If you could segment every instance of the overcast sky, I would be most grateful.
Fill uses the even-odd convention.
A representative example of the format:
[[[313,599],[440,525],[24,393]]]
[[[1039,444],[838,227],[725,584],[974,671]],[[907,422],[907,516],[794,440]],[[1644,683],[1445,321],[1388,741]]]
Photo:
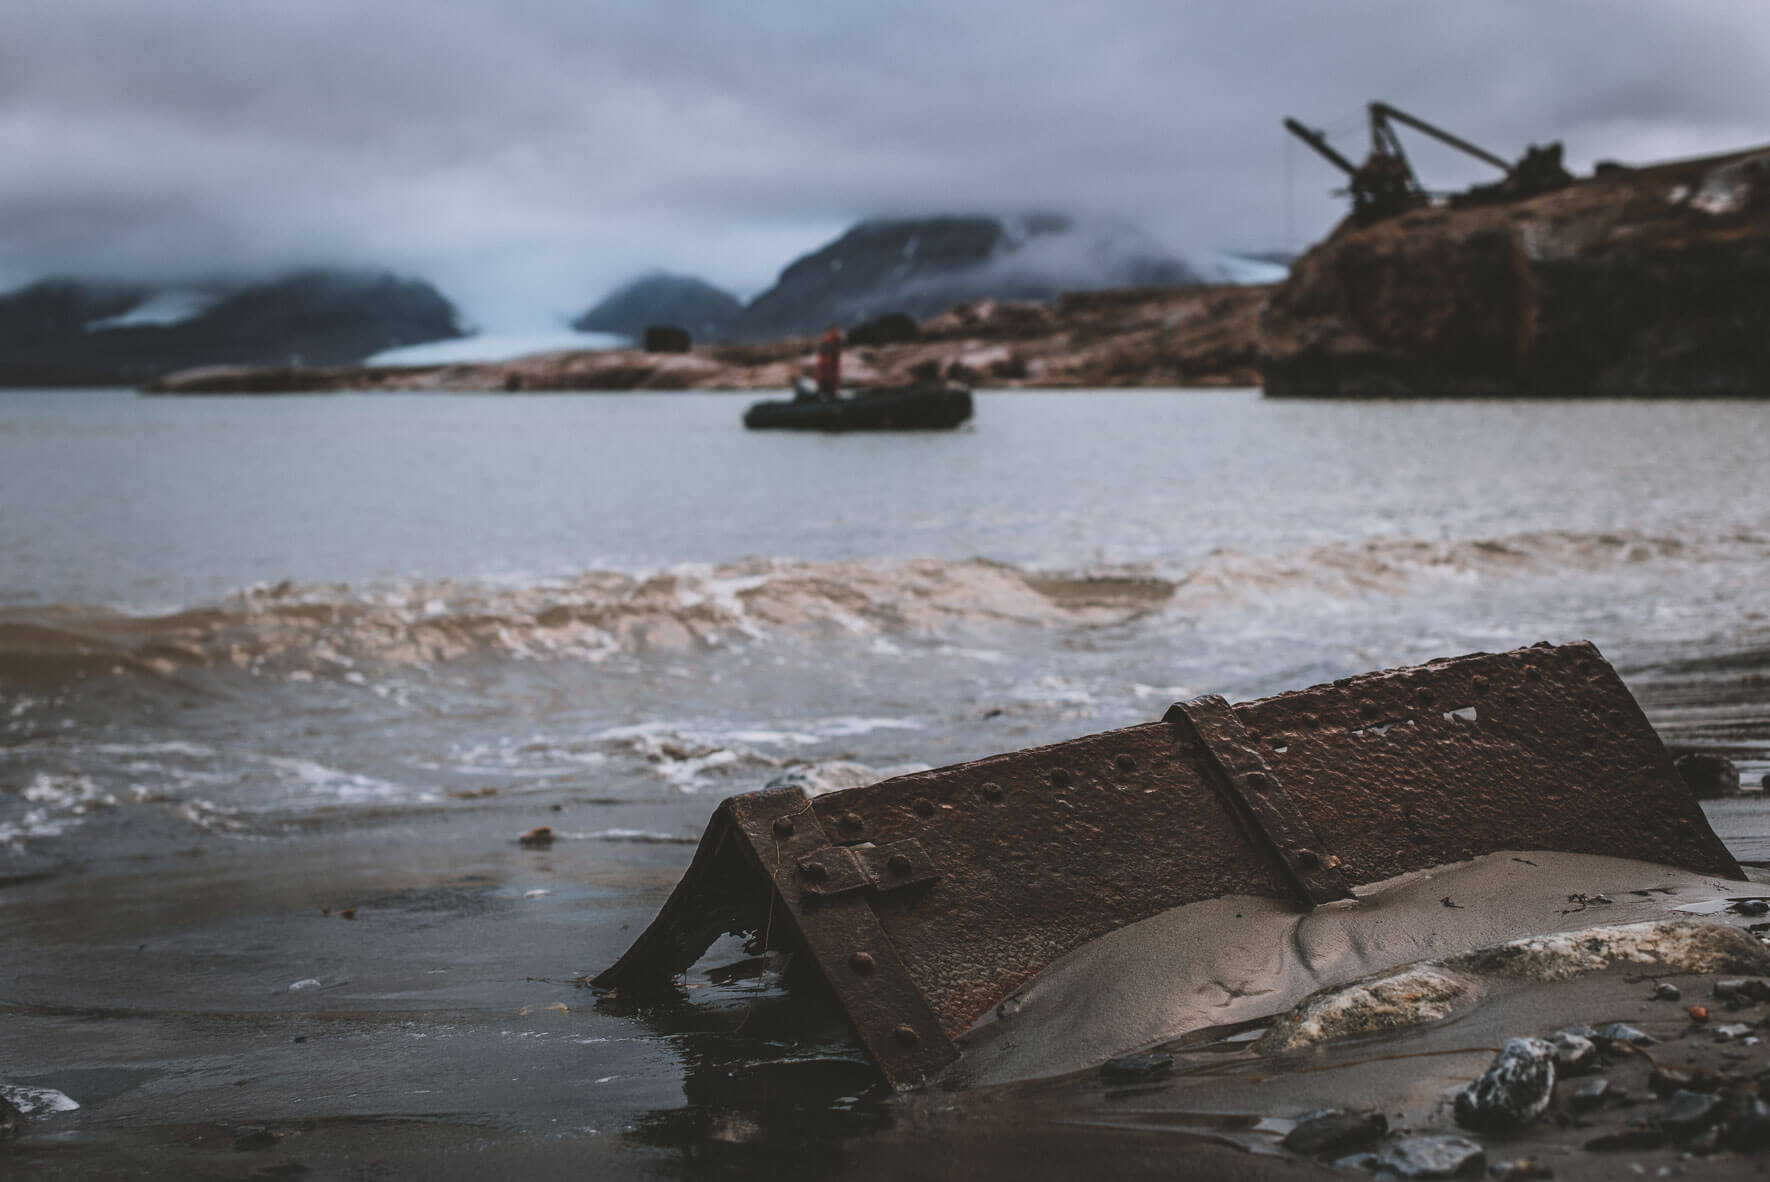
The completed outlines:
[[[1529,142],[1562,138],[1576,167],[1606,157],[1637,161],[1770,142],[1770,6],[1751,0],[1464,2],[964,0],[751,0],[0,0],[0,287],[54,273],[166,277],[257,272],[313,262],[385,266],[433,279],[476,320],[501,329],[580,310],[614,283],[652,266],[697,273],[749,296],[793,257],[869,214],[1046,209],[1131,219],[1178,251],[1300,247],[1340,215],[1336,173],[1279,130],[1284,114],[1330,130],[1348,153],[1363,156],[1362,104],[1379,96],[1511,158]],[[1487,179],[1482,166],[1421,143],[1413,157],[1430,185]]]

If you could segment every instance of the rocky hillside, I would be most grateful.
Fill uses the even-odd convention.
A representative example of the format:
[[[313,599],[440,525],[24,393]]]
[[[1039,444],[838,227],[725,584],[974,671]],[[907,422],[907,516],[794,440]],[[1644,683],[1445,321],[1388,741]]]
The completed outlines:
[[[0,386],[138,384],[177,369],[206,364],[285,365],[296,359],[302,365],[333,366],[355,362],[383,349],[461,336],[454,307],[427,283],[374,273],[311,271],[260,284],[159,286],[49,279],[0,297]]]
[[[983,299],[1051,301],[1064,291],[1197,283],[1201,276],[1135,229],[1118,223],[1082,223],[1061,215],[1043,214],[1014,218],[979,216],[866,221],[784,269],[774,286],[751,301],[730,326],[733,340],[762,340],[815,334],[832,323],[845,329],[885,314],[902,313],[921,320],[959,304]]]
[[[623,285],[571,323],[578,331],[615,333],[638,340],[649,325],[671,325],[686,329],[694,340],[705,342],[724,338],[744,307],[733,295],[703,280],[687,276],[653,273]]]
[[[1636,169],[1609,166],[1565,189],[1514,204],[1424,209],[1369,226],[1346,224],[1300,258],[1265,312],[1263,366],[1268,394],[1284,396],[1760,396],[1770,393],[1770,151],[1756,151]]]
[[[988,387],[1256,386],[1259,321],[1272,288],[1227,284],[1067,293],[1054,302],[982,300],[951,308],[918,324],[894,343],[851,347],[843,359],[844,384],[860,387],[894,385],[920,378],[942,376]],[[149,388],[158,393],[188,393],[432,389],[489,390],[575,390],[784,389],[813,366],[815,339],[791,338],[774,342],[701,346],[683,354],[650,354],[637,350],[563,352],[527,357],[503,363],[413,367],[355,367],[332,369],[212,368],[171,375]]]

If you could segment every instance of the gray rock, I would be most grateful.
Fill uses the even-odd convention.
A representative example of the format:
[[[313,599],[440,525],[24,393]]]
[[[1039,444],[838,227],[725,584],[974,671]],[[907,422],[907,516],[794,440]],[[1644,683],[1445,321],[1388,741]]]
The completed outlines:
[[[1716,998],[1731,1001],[1770,1002],[1770,982],[1762,978],[1725,978],[1714,981],[1713,993]]]
[[[1509,1039],[1481,1077],[1457,1094],[1454,1104],[1456,1123],[1470,1128],[1501,1131],[1515,1130],[1530,1124],[1546,1110],[1552,1097],[1556,1077],[1554,1048],[1544,1040],[1533,1038]]]
[[[1653,994],[1655,1000],[1676,1001],[1681,1000],[1682,994],[1678,986],[1668,982],[1663,982],[1656,985]]]
[[[1375,1111],[1353,1112],[1331,1110],[1305,1117],[1283,1140],[1282,1145],[1292,1152],[1311,1157],[1338,1157],[1369,1148],[1387,1134],[1388,1126],[1385,1115]]]
[[[1619,1043],[1635,1046],[1647,1046],[1657,1044],[1658,1040],[1638,1029],[1618,1021],[1607,1026],[1597,1034],[1600,1042]]]
[[[1751,1027],[1744,1024],[1735,1023],[1722,1025],[1714,1028],[1713,1033],[1716,1041],[1729,1041],[1746,1037],[1751,1033]]]
[[[1724,756],[1705,752],[1691,752],[1678,757],[1673,765],[1697,799],[1713,799],[1740,795],[1740,773],[1732,761]]]
[[[1555,1065],[1558,1076],[1569,1077],[1582,1074],[1595,1066],[1598,1059],[1598,1046],[1589,1038],[1562,1031],[1550,1036],[1547,1040],[1553,1049]]]
[[[1600,1077],[1586,1082],[1572,1092],[1568,1099],[1569,1108],[1576,1113],[1589,1111],[1602,1105],[1611,1092],[1611,1085],[1607,1079]]]
[[[1106,1062],[1099,1069],[1100,1079],[1110,1083],[1134,1083],[1163,1078],[1171,1073],[1174,1060],[1172,1055],[1164,1052],[1118,1057]]]
[[[1722,1106],[1721,1098],[1713,1093],[1681,1090],[1673,1093],[1658,1118],[1660,1127],[1673,1136],[1681,1138],[1695,1133],[1718,1119]]]
[[[1347,1172],[1356,1171],[1374,1172],[1381,1164],[1381,1160],[1377,1154],[1372,1152],[1363,1152],[1338,1158],[1328,1163],[1331,1169]]]
[[[1381,1167],[1404,1178],[1417,1179],[1434,1179],[1451,1178],[1481,1170],[1485,1164],[1485,1152],[1478,1143],[1463,1137],[1452,1135],[1423,1135],[1403,1138],[1381,1156]]]
[[[21,1129],[23,1122],[23,1114],[4,1096],[0,1096],[0,1140],[4,1140],[14,1135]]]
[[[1593,1041],[1599,1037],[1599,1032],[1592,1026],[1585,1024],[1575,1024],[1561,1029],[1558,1033],[1573,1035]]]

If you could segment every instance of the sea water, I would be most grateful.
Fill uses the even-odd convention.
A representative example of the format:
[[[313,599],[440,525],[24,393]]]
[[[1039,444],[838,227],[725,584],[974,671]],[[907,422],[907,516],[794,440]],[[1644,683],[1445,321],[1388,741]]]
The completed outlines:
[[[1446,654],[1593,639],[1630,683],[1669,742],[1731,751],[1753,785],[1770,763],[1770,414],[1745,402],[1274,402],[1251,391],[979,394],[975,423],[957,432],[835,436],[743,432],[741,394],[437,394],[142,399],[122,390],[0,393],[0,931],[11,949],[0,1057],[21,1085],[55,1087],[133,1137],[197,1120],[444,1119],[453,1127],[618,1135],[610,1157],[734,1138],[707,1081],[791,1045],[839,1077],[812,1105],[834,1122],[866,1074],[839,1027],[777,1026],[722,978],[699,983],[727,1022],[614,1013],[573,983],[608,964],[662,901],[717,800],[795,769],[815,783],[845,784],[1151,720],[1175,699],[1208,692],[1241,699]],[[521,849],[515,837],[543,823],[560,835],[550,852]],[[1735,851],[1770,857],[1742,821]]]

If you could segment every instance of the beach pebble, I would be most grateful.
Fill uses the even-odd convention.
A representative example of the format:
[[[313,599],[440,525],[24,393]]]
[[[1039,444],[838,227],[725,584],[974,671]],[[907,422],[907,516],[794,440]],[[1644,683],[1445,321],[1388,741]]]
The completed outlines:
[[[1467,1171],[1479,1170],[1485,1163],[1485,1152],[1478,1143],[1463,1137],[1452,1135],[1422,1135],[1403,1138],[1380,1157],[1382,1168],[1407,1179],[1434,1179],[1453,1178]]]
[[[1575,1112],[1584,1112],[1600,1107],[1611,1091],[1611,1086],[1608,1080],[1602,1077],[1587,1081],[1574,1090],[1568,1098],[1569,1108]]]
[[[1728,909],[1735,913],[1750,916],[1762,916],[1770,913],[1770,901],[1763,898],[1746,898],[1736,900],[1730,904]]]
[[[1636,1028],[1621,1022],[1617,1022],[1604,1027],[1597,1036],[1602,1042],[1619,1043],[1635,1046],[1644,1046],[1655,1045],[1658,1040]]]
[[[1337,1171],[1348,1172],[1356,1171],[1373,1172],[1381,1165],[1381,1158],[1374,1152],[1363,1152],[1334,1159],[1328,1163],[1329,1168]]]
[[[1673,1136],[1680,1138],[1691,1135],[1712,1123],[1718,1118],[1722,1104],[1720,1097],[1712,1093],[1680,1090],[1673,1093],[1659,1117],[1660,1127]]]
[[[1713,799],[1739,795],[1740,775],[1736,766],[1728,757],[1706,752],[1692,752],[1679,756],[1674,762],[1674,766],[1687,786],[1698,799]]]
[[[1595,1066],[1598,1059],[1598,1048],[1591,1039],[1560,1030],[1547,1039],[1553,1050],[1557,1074],[1561,1076],[1572,1076],[1581,1074]]]
[[[1706,1023],[1709,1019],[1710,1015],[1708,1010],[1705,1006],[1699,1005],[1693,1005],[1687,1008],[1687,1015],[1691,1021],[1698,1023]]]
[[[20,1116],[28,1118],[80,1109],[80,1104],[64,1093],[54,1089],[22,1085],[0,1084],[0,1103],[4,1103]]]
[[[1598,1031],[1592,1026],[1585,1024],[1576,1024],[1559,1029],[1558,1033],[1573,1035],[1593,1041],[1599,1037]]]
[[[1621,1152],[1656,1149],[1664,1143],[1664,1133],[1655,1125],[1641,1125],[1622,1129],[1601,1135],[1586,1142],[1583,1148],[1593,1152]]]
[[[1503,1182],[1522,1182],[1534,1179],[1548,1179],[1553,1177],[1553,1171],[1545,1164],[1530,1157],[1499,1162],[1490,1167],[1488,1175]]]
[[[1657,1000],[1674,1001],[1681,1000],[1682,994],[1678,986],[1671,983],[1663,982],[1656,985],[1652,997]]]
[[[556,836],[550,826],[538,826],[522,834],[517,839],[520,847],[532,849],[545,849],[550,848]]]
[[[295,992],[321,988],[323,983],[317,978],[305,978],[291,983],[288,987],[288,991]]]
[[[1727,978],[1715,980],[1713,987],[1713,995],[1719,999],[1761,1002],[1770,1001],[1770,982],[1762,978]]]
[[[1454,1112],[1457,1123],[1469,1128],[1503,1130],[1519,1129],[1533,1121],[1549,1106],[1555,1083],[1555,1050],[1548,1042],[1533,1037],[1509,1039],[1481,1077],[1455,1095]]]
[[[1138,1082],[1165,1077],[1171,1072],[1174,1060],[1170,1053],[1154,1053],[1124,1056],[1109,1060],[1100,1066],[1099,1075],[1103,1081],[1114,1083]]]
[[[1728,1041],[1744,1037],[1750,1034],[1751,1027],[1744,1024],[1735,1023],[1725,1024],[1714,1028],[1714,1036],[1717,1041]]]
[[[1380,1112],[1352,1112],[1329,1110],[1303,1118],[1283,1139],[1282,1145],[1292,1152],[1309,1157],[1339,1157],[1372,1146],[1388,1132],[1387,1118]]]
[[[1698,1068],[1687,1069],[1669,1066],[1654,1068],[1648,1078],[1648,1088],[1654,1095],[1669,1096],[1678,1091],[1705,1092],[1716,1092],[1722,1087],[1725,1081],[1710,1071]]]

